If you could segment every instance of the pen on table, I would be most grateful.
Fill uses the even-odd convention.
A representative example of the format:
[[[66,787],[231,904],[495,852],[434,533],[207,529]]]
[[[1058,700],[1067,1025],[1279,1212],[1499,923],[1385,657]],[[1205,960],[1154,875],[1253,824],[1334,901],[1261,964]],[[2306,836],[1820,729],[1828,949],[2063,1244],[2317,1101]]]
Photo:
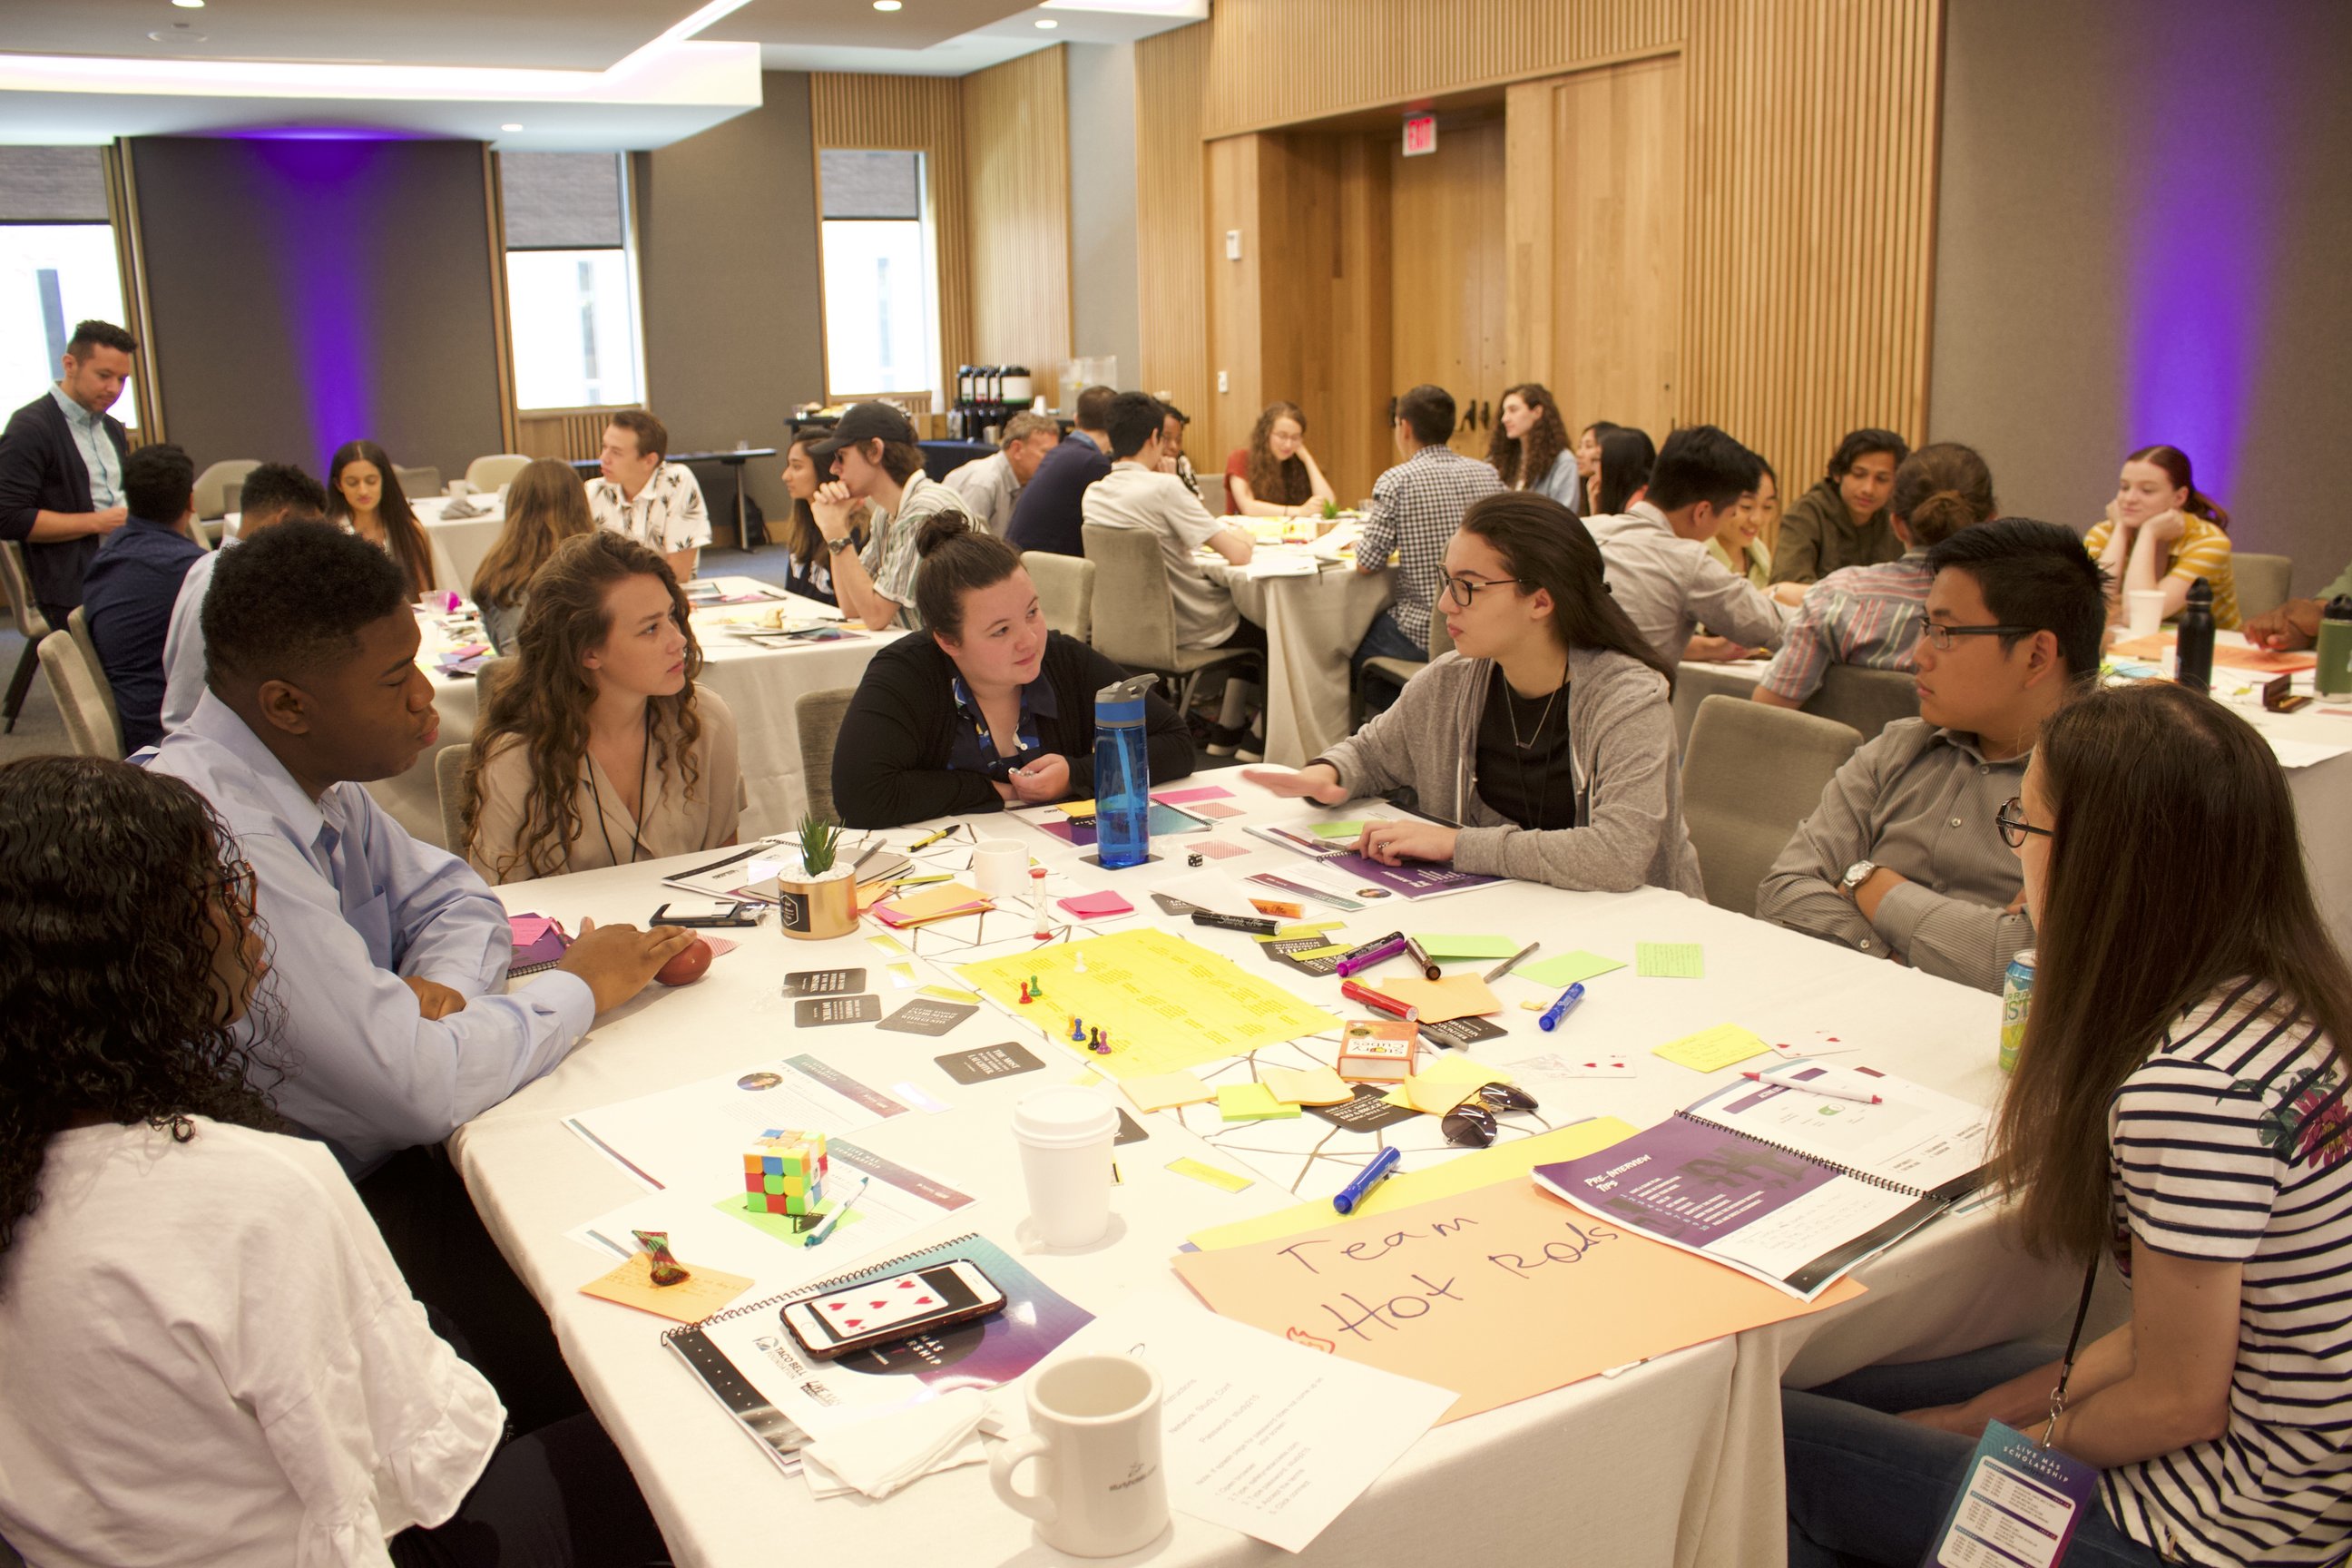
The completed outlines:
[[[1487,972],[1484,977],[1490,984],[1506,976],[1528,956],[1538,951],[1541,945],[1540,941],[1531,942],[1495,968]]]
[[[1334,970],[1344,979],[1363,969],[1371,967],[1404,951],[1406,939],[1402,931],[1393,931],[1358,946],[1339,957]]]
[[[1409,935],[1404,938],[1404,949],[1411,961],[1420,967],[1425,979],[1433,982],[1441,979],[1442,972],[1440,966],[1430,960],[1429,956],[1417,940]]]
[[[1568,1013],[1582,1001],[1585,992],[1584,985],[1580,982],[1570,985],[1538,1020],[1538,1027],[1547,1033],[1554,1030]]]
[[[955,830],[957,825],[951,824],[928,835],[913,843],[908,847],[909,851],[919,850],[947,837]]]
[[[1822,1068],[1809,1068],[1801,1070],[1822,1073],[1824,1081],[1812,1081],[1800,1076],[1791,1068],[1777,1068],[1745,1071],[1742,1076],[1750,1080],[1854,1102],[1873,1104],[1884,1103],[1883,1097],[1862,1089],[1842,1087]]]
[[[1343,982],[1341,988],[1343,995],[1381,1012],[1409,1022],[1418,1021],[1419,1009],[1386,994],[1376,991],[1351,979]]]
[[[1394,1172],[1401,1160],[1400,1151],[1393,1145],[1383,1148],[1374,1159],[1332,1199],[1333,1207],[1343,1215],[1349,1214],[1366,1198],[1377,1184]]]
[[[1273,936],[1281,930],[1281,921],[1259,917],[1234,915],[1195,910],[1191,916],[1192,922],[1197,925],[1240,931],[1260,936]]]
[[[803,1245],[807,1247],[823,1244],[856,1203],[863,1194],[870,1182],[870,1177],[861,1177],[856,1187],[836,1204],[834,1209],[808,1236]]]

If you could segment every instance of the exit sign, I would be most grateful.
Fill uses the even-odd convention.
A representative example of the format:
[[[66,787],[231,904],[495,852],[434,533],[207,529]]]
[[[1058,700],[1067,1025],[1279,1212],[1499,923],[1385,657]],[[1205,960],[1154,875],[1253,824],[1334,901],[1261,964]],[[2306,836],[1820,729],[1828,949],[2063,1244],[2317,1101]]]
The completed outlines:
[[[1403,155],[1412,156],[1433,153],[1437,144],[1437,123],[1434,114],[1422,114],[1407,117],[1403,122]]]

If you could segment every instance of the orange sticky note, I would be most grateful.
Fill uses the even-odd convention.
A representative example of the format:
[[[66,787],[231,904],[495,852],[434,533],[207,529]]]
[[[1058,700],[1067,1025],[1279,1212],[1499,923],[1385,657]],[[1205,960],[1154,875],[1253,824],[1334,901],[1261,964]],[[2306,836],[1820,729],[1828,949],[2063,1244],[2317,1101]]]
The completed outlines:
[[[1375,987],[1419,1009],[1419,1023],[1425,1025],[1467,1016],[1490,1015],[1501,1011],[1501,1005],[1486,982],[1476,973],[1450,975],[1433,982],[1419,978],[1382,978]]]
[[[677,1284],[656,1288],[650,1279],[651,1258],[641,1250],[607,1273],[581,1286],[581,1292],[684,1322],[696,1322],[720,1310],[752,1286],[754,1280],[687,1262],[689,1277]]]
[[[968,905],[989,905],[989,900],[975,889],[958,882],[950,882],[910,896],[895,899],[877,907],[877,912],[895,926],[905,926],[937,919]]]
[[[1265,1068],[1265,1082],[1278,1100],[1299,1105],[1328,1105],[1341,1103],[1352,1099],[1352,1089],[1332,1068],[1326,1067],[1307,1070]]]
[[[1188,1070],[1125,1079],[1119,1085],[1139,1110],[1146,1113],[1168,1108],[1208,1101],[1217,1098],[1216,1092]]]

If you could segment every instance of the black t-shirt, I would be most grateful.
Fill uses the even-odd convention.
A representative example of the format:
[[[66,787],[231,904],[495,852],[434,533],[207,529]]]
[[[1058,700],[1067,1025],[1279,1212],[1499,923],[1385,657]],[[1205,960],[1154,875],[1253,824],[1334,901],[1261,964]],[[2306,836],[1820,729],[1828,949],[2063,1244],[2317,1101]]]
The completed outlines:
[[[1495,811],[1524,828],[1538,831],[1576,826],[1576,803],[1569,724],[1570,688],[1565,682],[1554,692],[1530,700],[1517,696],[1498,668],[1491,674],[1476,740],[1476,794]]]

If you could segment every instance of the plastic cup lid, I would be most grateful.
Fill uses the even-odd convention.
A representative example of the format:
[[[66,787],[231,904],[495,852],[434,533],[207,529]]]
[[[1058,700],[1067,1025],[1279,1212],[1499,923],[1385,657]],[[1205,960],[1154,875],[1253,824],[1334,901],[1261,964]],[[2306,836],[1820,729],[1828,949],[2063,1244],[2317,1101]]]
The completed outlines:
[[[1024,1141],[1037,1145],[1084,1145],[1115,1135],[1118,1123],[1117,1108],[1100,1095],[1078,1085],[1060,1085],[1033,1090],[1015,1104],[1013,1121],[1014,1133]]]

